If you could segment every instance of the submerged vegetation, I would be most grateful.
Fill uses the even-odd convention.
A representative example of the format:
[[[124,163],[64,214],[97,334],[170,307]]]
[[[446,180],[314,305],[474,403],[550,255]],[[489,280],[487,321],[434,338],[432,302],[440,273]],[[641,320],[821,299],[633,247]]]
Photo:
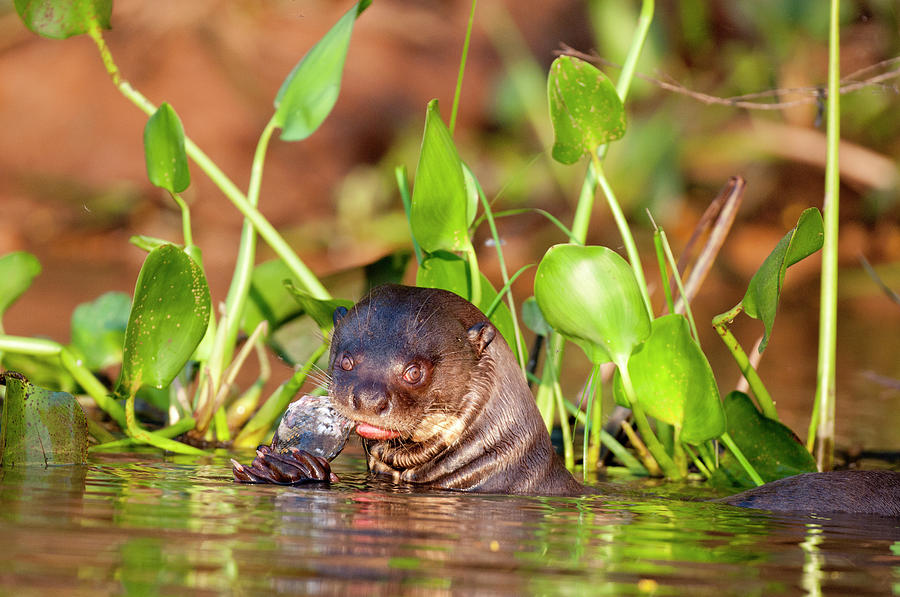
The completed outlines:
[[[583,427],[582,468],[586,478],[596,472],[607,449],[629,471],[680,479],[692,468],[705,478],[725,484],[758,484],[790,474],[831,467],[834,430],[835,297],[838,172],[838,1],[832,0],[827,117],[829,154],[824,219],[816,207],[807,208],[759,268],[740,303],[711,321],[748,382],[752,396],[734,391],[722,398],[706,355],[714,347],[701,348],[691,304],[729,229],[742,196],[743,181],[732,180],[695,233],[708,238],[689,268],[676,262],[663,228],[655,227],[654,246],[662,296],[655,308],[638,247],[603,164],[608,151],[629,134],[625,103],[653,16],[654,0],[644,0],[625,64],[615,84],[598,68],[576,55],[560,55],[550,67],[546,87],[554,136],[551,157],[562,164],[589,162],[570,226],[545,213],[569,242],[549,247],[540,262],[509,273],[495,219],[513,214],[497,213],[454,142],[453,132],[465,66],[468,34],[448,127],[435,99],[427,105],[419,159],[410,190],[407,170],[400,165],[395,173],[411,232],[418,285],[448,289],[470,300],[488,315],[512,347],[524,372],[536,385],[536,399],[547,428],[561,425],[567,467],[576,468],[573,424]],[[112,431],[90,420],[94,452],[143,443],[176,453],[201,455],[208,446],[254,447],[266,439],[282,413],[326,353],[334,308],[353,304],[349,297],[335,298],[258,209],[267,146],[276,129],[283,141],[303,141],[322,125],[337,100],[354,25],[370,4],[360,0],[310,49],[284,81],[274,100],[274,113],[260,135],[245,193],[187,136],[172,105],[155,106],[123,78],[102,36],[110,21],[111,3],[88,0],[15,2],[16,10],[29,29],[50,38],[90,35],[117,90],[149,116],[144,135],[147,176],[153,184],[167,191],[182,213],[183,239],[132,238],[132,243],[148,252],[132,296],[108,293],[73,313],[72,343],[65,345],[46,339],[0,335],[2,364],[52,388],[61,377],[89,396],[118,428]],[[741,312],[764,322],[765,334],[757,352],[763,351],[769,338],[787,268],[821,249],[825,246],[819,388],[806,449],[781,422],[768,390],[727,326]],[[180,195],[191,183],[187,160],[193,160],[245,218],[237,260],[222,312],[212,309],[200,247],[193,243],[190,209]],[[262,364],[266,346],[278,351],[273,332],[301,312],[314,320],[324,340],[270,396],[263,396],[268,367],[250,387],[235,389],[236,374],[254,353]],[[34,256],[20,252],[0,257],[0,315],[26,290],[41,267]],[[3,418],[4,466],[24,462],[7,438],[20,434],[22,412],[41,406],[23,400],[22,376],[8,376]],[[583,406],[563,394],[559,379],[567,341],[580,347],[593,365],[585,383]],[[627,259],[611,248],[586,244],[596,194],[603,194],[621,236]],[[485,223],[490,231],[502,275],[496,286],[481,272],[472,236]],[[619,429],[604,429],[601,402],[605,378],[618,406],[630,409],[634,425],[621,423],[631,448],[619,441]],[[370,284],[402,280],[408,257],[397,257],[368,268]],[[529,267],[536,267],[534,296],[517,305],[509,287]],[[531,367],[522,324],[546,341],[543,367]],[[163,425],[150,425],[135,408],[139,399],[165,414]],[[255,264],[259,238],[279,257],[277,261]],[[111,367],[120,369],[116,383],[105,383],[98,373]]]

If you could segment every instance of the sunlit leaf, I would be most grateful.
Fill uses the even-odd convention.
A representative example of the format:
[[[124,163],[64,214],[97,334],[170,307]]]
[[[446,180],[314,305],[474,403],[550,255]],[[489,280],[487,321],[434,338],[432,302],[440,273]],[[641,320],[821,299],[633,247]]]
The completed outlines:
[[[766,259],[751,280],[742,302],[744,310],[749,316],[762,320],[765,326],[765,333],[758,350],[762,352],[766,346],[773,327],[779,298],[787,268],[797,262],[817,251],[823,246],[823,218],[817,208],[809,208],[802,213],[795,228],[785,235]]]
[[[4,255],[0,258],[0,317],[27,289],[33,280],[41,271],[40,261],[33,255],[22,250]]]
[[[468,300],[471,296],[471,289],[468,264],[465,260],[453,254],[445,252],[437,252],[427,257],[417,271],[416,285],[422,287],[437,288],[450,291]],[[511,313],[505,303],[501,302],[494,311],[490,320],[507,342],[514,354],[518,354],[515,344],[514,328]],[[496,291],[484,275],[480,273],[481,279],[481,302],[476,306],[484,312],[493,302],[497,295]]]
[[[107,292],[91,302],[81,304],[73,311],[71,323],[71,343],[83,356],[85,366],[90,370],[95,371],[121,362],[125,335],[131,307],[131,299],[127,294],[119,292]]]
[[[815,461],[794,433],[788,427],[761,414],[746,394],[734,391],[725,397],[723,403],[727,419],[728,432],[750,463],[766,482],[797,474],[816,471]],[[736,485],[751,487],[755,486],[740,464],[729,452],[725,452],[721,457],[719,466],[714,473],[711,481],[719,485],[727,486]]]
[[[425,127],[419,160],[416,171],[410,211],[410,224],[413,235],[421,248],[428,252],[443,250],[452,251],[463,251],[470,245],[468,233],[470,195],[467,190],[462,164],[449,132],[440,116],[437,99],[428,103]]]
[[[703,352],[691,336],[688,322],[683,315],[669,314],[651,322],[651,335],[628,360],[628,370],[633,381],[636,398],[646,413],[659,420],[681,428],[680,440],[694,444],[718,437],[725,431],[725,418],[713,372]],[[615,392],[622,394],[620,375],[616,372]]]
[[[88,438],[87,418],[74,396],[65,392],[55,392],[33,385],[22,376],[8,372],[5,376],[6,384],[6,396],[3,404],[2,423],[0,430],[0,455],[4,469],[23,465],[82,464],[86,462]]]
[[[147,121],[144,131],[144,139],[145,159],[148,177],[152,184],[174,193],[180,193],[190,185],[190,177],[185,149],[184,131],[180,119],[172,107],[167,103],[163,103]]]
[[[589,63],[570,56],[559,56],[551,66],[548,78],[548,94],[551,121],[554,129],[555,141],[552,151],[553,158],[565,164],[575,163],[587,152],[594,151],[598,146],[623,137],[625,130],[625,117],[624,108],[614,86],[604,74]]]
[[[94,22],[102,29],[109,29],[112,4],[112,0],[15,0],[14,5],[21,19],[30,30],[42,36],[55,39],[63,39],[88,32]]]
[[[326,118],[335,104],[339,95],[343,68],[355,20],[370,4],[371,0],[360,1],[344,15],[321,40],[308,51],[284,81],[275,99],[274,124],[282,130],[281,139],[287,141],[295,141],[304,139],[312,134]]]
[[[578,341],[594,364],[610,361],[623,365],[635,348],[649,336],[651,330],[649,318],[638,285],[631,268],[621,256],[606,247],[563,244],[550,247],[539,264],[535,280],[534,295],[546,320],[553,328],[566,337]]]
[[[167,386],[182,369],[206,333],[210,312],[210,299],[207,283],[199,266],[180,249],[172,245],[165,245],[154,250],[147,256],[138,278],[125,337],[123,364],[118,384],[119,392],[125,395],[133,395],[142,384],[159,388]]]

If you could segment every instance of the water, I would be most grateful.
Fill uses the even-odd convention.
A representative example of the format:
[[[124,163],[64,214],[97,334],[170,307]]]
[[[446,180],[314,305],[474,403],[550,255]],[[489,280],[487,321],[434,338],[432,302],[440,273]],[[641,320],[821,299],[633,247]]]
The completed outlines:
[[[0,529],[4,564],[0,576],[0,595],[271,595],[275,594],[444,595],[802,595],[807,594],[900,595],[900,521],[882,518],[785,516],[663,497],[638,497],[641,487],[621,485],[616,497],[550,498],[476,495],[434,491],[414,492],[367,479],[361,459],[343,454],[334,464],[343,481],[328,488],[234,485],[225,454],[200,461],[143,454],[94,455],[89,466],[5,472],[0,487]]]

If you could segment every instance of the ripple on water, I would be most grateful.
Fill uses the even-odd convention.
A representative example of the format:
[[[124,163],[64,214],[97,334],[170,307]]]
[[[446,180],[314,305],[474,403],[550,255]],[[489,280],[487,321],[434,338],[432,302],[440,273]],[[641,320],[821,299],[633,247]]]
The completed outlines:
[[[334,465],[342,481],[329,487],[316,485],[289,487],[233,484],[226,454],[199,461],[167,459],[141,454],[96,456],[88,467],[60,467],[4,476],[0,489],[0,536],[4,537],[6,569],[0,576],[0,594],[222,594],[415,594],[609,594],[774,595],[829,591],[864,594],[889,593],[900,581],[900,530],[896,521],[882,519],[793,517],[659,497],[637,498],[631,490],[608,497],[556,498],[481,495],[402,489],[366,477],[362,460],[341,457]]]

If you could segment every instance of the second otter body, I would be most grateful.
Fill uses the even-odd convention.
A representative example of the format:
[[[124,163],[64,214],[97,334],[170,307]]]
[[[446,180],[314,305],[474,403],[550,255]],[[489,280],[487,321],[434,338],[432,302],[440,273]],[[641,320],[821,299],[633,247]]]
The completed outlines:
[[[337,310],[330,357],[331,393],[334,409],[357,424],[357,433],[363,437],[372,473],[391,476],[395,481],[429,485],[449,489],[498,493],[576,495],[585,490],[564,467],[552,447],[545,426],[509,346],[485,316],[469,302],[444,290],[389,285],[377,288],[350,310]]]

